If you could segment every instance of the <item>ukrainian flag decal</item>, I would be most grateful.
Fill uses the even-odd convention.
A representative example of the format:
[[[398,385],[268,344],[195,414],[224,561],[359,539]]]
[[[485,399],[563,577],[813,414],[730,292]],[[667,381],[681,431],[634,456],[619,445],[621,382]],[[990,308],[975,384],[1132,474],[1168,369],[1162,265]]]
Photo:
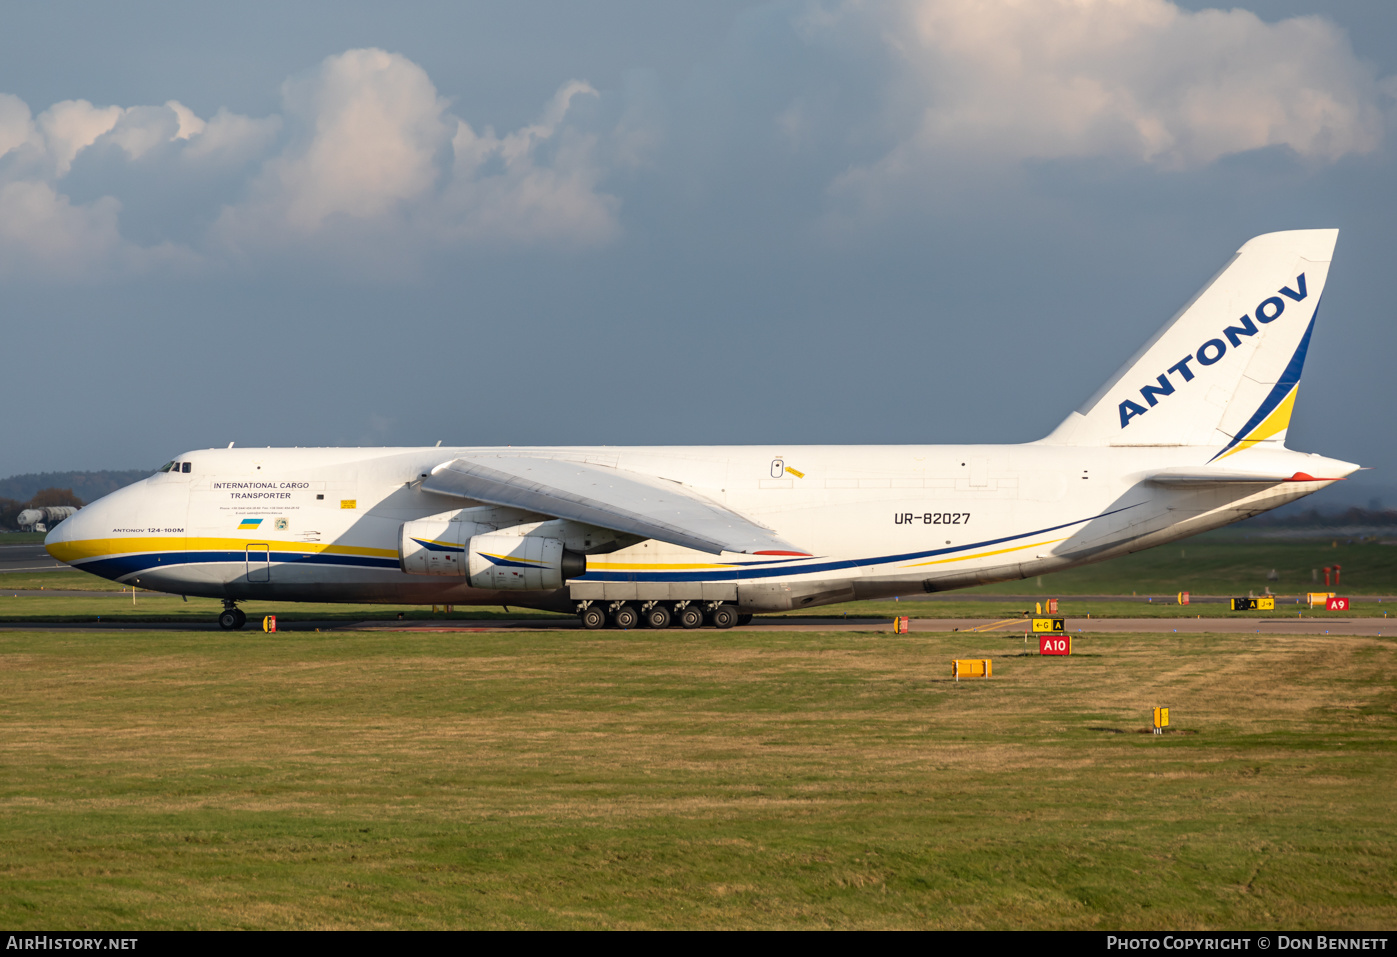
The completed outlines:
[[[259,527],[263,520],[262,518],[242,518],[238,527],[239,530],[258,530]]]

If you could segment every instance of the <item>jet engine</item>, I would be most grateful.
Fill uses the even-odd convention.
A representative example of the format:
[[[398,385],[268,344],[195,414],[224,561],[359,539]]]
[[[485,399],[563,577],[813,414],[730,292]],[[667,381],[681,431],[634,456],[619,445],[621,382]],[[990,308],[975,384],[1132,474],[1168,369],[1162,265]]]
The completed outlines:
[[[462,576],[466,575],[466,543],[478,526],[474,523],[427,519],[404,523],[400,528],[399,541],[400,566],[403,572],[411,574],[428,575]]]
[[[506,532],[473,536],[468,545],[468,573],[471,587],[485,589],[528,590],[549,590],[561,588],[565,580],[586,574],[586,556],[565,549],[562,540],[538,536],[516,536]]]
[[[561,588],[565,580],[582,576],[586,569],[586,555],[567,549],[563,540],[538,533],[549,528],[541,522],[498,531],[493,527],[470,522],[424,519],[405,523],[400,528],[399,544],[400,568],[408,574],[468,577],[471,587],[495,590],[549,590]]]

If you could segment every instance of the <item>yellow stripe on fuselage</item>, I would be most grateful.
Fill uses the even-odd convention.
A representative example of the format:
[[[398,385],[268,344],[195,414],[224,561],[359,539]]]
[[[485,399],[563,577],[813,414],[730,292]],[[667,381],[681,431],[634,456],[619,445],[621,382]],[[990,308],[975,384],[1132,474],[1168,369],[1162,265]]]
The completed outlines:
[[[333,544],[277,541],[265,538],[192,538],[161,536],[134,537],[95,539],[54,543],[48,547],[49,553],[59,560],[68,563],[120,555],[154,552],[221,551],[245,551],[249,545],[267,545],[271,550],[284,552],[291,551],[314,555],[323,553],[374,557],[397,558],[397,550]]]
[[[974,553],[952,558],[913,563],[903,567],[918,567],[955,562],[998,555],[1021,550],[1055,544],[1067,539],[1058,539],[997,550]]]

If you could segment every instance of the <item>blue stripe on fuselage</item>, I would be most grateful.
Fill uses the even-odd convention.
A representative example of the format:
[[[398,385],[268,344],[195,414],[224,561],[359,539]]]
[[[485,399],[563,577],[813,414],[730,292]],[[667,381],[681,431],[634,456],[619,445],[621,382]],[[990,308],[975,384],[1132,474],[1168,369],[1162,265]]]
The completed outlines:
[[[245,551],[186,551],[136,554],[93,559],[75,563],[73,567],[110,579],[116,579],[138,572],[163,569],[182,564],[227,563],[247,563]],[[288,552],[270,552],[270,562],[281,564],[310,564],[399,569],[398,559],[343,555]],[[259,555],[252,563],[263,566],[264,559]]]

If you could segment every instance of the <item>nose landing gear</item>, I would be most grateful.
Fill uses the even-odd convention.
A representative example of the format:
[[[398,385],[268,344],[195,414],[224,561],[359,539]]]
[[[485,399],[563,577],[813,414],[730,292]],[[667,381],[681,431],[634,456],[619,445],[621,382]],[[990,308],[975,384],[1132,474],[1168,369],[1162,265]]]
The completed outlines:
[[[224,599],[224,609],[218,617],[218,625],[225,630],[240,630],[246,622],[246,614],[238,608],[233,600]]]

